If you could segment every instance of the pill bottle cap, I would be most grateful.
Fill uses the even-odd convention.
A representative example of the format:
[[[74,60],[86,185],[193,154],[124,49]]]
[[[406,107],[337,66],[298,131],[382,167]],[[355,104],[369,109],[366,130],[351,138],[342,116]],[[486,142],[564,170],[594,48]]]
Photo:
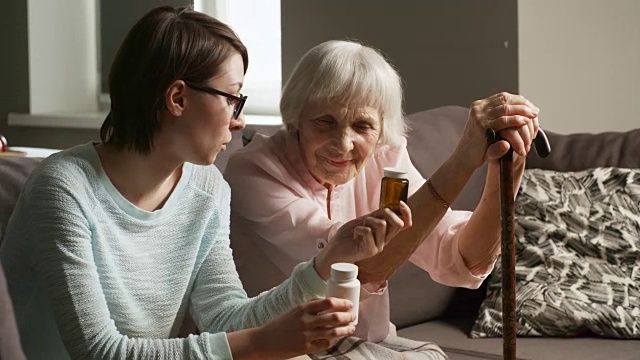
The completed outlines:
[[[353,279],[357,277],[358,271],[358,266],[354,264],[350,263],[335,263],[331,265],[331,278],[335,280],[342,281]]]
[[[407,179],[407,171],[395,168],[389,167],[385,167],[384,170],[384,176],[387,177],[405,179]]]

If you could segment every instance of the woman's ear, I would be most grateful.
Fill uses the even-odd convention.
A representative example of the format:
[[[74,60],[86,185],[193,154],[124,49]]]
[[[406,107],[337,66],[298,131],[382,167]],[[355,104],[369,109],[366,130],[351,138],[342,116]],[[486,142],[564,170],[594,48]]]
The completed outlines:
[[[186,96],[187,87],[184,81],[180,80],[176,80],[170,85],[166,91],[164,100],[166,109],[174,116],[181,116],[187,103]]]

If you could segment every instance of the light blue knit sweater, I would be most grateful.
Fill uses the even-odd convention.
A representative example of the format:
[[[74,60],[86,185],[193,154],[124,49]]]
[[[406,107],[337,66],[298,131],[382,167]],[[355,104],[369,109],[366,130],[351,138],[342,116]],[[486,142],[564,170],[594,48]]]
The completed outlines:
[[[237,275],[229,246],[229,217],[230,189],[215,166],[205,167],[185,164],[179,183],[161,210],[148,212],[134,206],[121,196],[105,174],[93,145],[85,144],[55,155],[43,161],[27,181],[8,226],[0,257],[6,272],[26,355],[32,359],[230,359],[231,355],[225,332],[261,325],[296,304],[324,295],[325,283],[316,273],[311,262],[300,264],[283,285],[248,300]],[[203,334],[182,339],[175,338],[188,308]]]

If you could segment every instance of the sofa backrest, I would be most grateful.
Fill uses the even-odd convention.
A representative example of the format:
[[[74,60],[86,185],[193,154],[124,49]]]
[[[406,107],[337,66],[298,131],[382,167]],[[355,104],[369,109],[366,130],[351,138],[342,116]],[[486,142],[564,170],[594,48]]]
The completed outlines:
[[[0,244],[10,216],[16,204],[21,188],[32,171],[42,160],[41,158],[16,157],[0,156]],[[234,132],[232,140],[227,146],[227,150],[219,154],[214,164],[223,172],[226,166],[229,157],[232,152],[242,147],[247,140],[242,137],[252,136],[257,132],[269,135],[274,133],[283,126],[280,125],[249,125],[241,132]]]
[[[527,167],[563,171],[579,171],[591,168],[604,167],[640,168],[640,128],[626,132],[607,132],[595,134],[585,133],[577,133],[566,135],[557,134],[550,132],[546,132],[552,147],[552,152],[548,157],[543,159],[531,154],[527,160]]]
[[[477,290],[455,289],[433,282],[428,275],[410,262],[400,268],[390,281],[391,318],[398,328],[409,326],[442,316],[475,317],[486,290],[484,286]],[[640,168],[640,128],[626,132],[611,132],[595,134],[574,134],[564,135],[546,131],[552,150],[551,155],[544,159],[538,157],[534,150],[527,158],[527,168],[537,168],[561,171],[577,171],[595,167],[617,167]],[[468,109],[457,106],[448,106],[415,113],[407,117],[411,128],[408,137],[408,150],[413,163],[423,176],[429,177],[453,151],[467,121]],[[480,199],[486,176],[486,166],[483,166],[472,176],[460,196],[452,205],[452,209],[473,210]]]
[[[20,360],[25,358],[21,348],[18,329],[16,323],[13,311],[13,305],[9,295],[8,288],[2,266],[0,266],[0,359],[7,359]]]
[[[484,288],[476,291],[452,288],[433,282],[428,275],[411,263],[407,263],[390,279],[391,313],[392,321],[400,328],[442,316],[451,312],[474,314],[484,296]],[[611,166],[640,168],[640,128],[629,132],[561,135],[547,131],[553,152],[547,159],[539,159],[533,151],[527,161],[527,168],[539,168],[563,171],[576,171],[599,166]],[[423,176],[428,177],[453,152],[467,120],[468,109],[460,106],[446,106],[409,115],[408,119],[411,129],[408,135],[408,150],[413,163]],[[17,200],[19,191],[27,177],[40,160],[31,158],[12,158],[0,156],[0,239]],[[214,164],[223,172],[231,152],[242,147],[256,132],[268,135],[275,133],[282,126],[260,125],[249,125],[244,131],[233,133],[233,139],[225,151],[219,155]],[[473,175],[460,196],[453,204],[454,209],[472,210],[479,202],[487,167],[482,167]]]
[[[461,290],[437,283],[431,279],[429,275],[412,263],[407,262],[394,274],[389,283],[392,322],[399,328],[405,327],[443,316],[451,309],[452,304],[460,305]],[[410,128],[407,139],[407,148],[413,164],[425,178],[429,177],[454,151],[466,123],[469,109],[458,106],[446,106],[412,114],[407,117]],[[479,201],[484,184],[487,166],[483,166],[474,173],[460,195],[452,205],[452,209],[465,210],[473,210]],[[454,311],[471,312],[476,311],[483,296],[481,289],[464,296],[462,309],[458,308]]]
[[[12,157],[0,156],[0,245],[2,242],[2,237],[6,228],[7,223],[16,203],[21,189],[24,183],[31,172],[39,163],[42,160],[38,158]]]
[[[457,289],[436,283],[423,271],[411,263],[407,263],[400,268],[390,281],[391,320],[400,328],[444,316],[453,315],[463,317],[475,315],[484,297],[485,291],[484,286],[477,290]],[[623,133],[581,134],[562,135],[547,131],[552,148],[552,154],[546,159],[539,158],[533,151],[527,160],[527,168],[542,168],[562,171],[579,170],[599,166],[640,167],[640,129]],[[406,117],[411,128],[408,134],[408,151],[413,163],[424,177],[430,176],[450,155],[454,151],[466,123],[468,115],[468,108],[457,106],[446,106],[412,114]],[[486,171],[486,164],[475,172],[451,208],[461,210],[473,210],[479,201],[484,186]],[[241,148],[240,139],[247,143],[256,132],[269,135],[278,130],[280,126],[248,126],[241,134],[234,134],[233,149]],[[219,159],[222,170],[231,152],[227,150]]]

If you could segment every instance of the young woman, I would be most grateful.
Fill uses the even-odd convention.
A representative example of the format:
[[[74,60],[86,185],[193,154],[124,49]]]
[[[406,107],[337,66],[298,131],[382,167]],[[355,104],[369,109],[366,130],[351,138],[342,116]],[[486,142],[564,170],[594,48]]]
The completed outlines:
[[[328,348],[334,339],[353,333],[351,302],[334,298],[322,299],[330,265],[335,262],[353,262],[377,254],[388,240],[412,222],[406,206],[403,214],[406,224],[391,212],[379,212],[363,217],[362,222],[343,231],[344,239],[309,260],[299,264],[281,285],[250,300],[239,282],[229,246],[230,188],[212,163],[231,139],[231,132],[244,128],[242,108],[246,99],[240,92],[248,63],[247,50],[230,28],[215,19],[189,9],[162,7],[153,10],[136,23],[125,39],[112,66],[109,81],[112,108],[101,129],[101,142],[77,146],[44,160],[27,181],[7,229],[1,254],[14,304],[24,350],[29,359],[130,359],[281,359]],[[193,317],[201,334],[175,339],[187,311]]]

